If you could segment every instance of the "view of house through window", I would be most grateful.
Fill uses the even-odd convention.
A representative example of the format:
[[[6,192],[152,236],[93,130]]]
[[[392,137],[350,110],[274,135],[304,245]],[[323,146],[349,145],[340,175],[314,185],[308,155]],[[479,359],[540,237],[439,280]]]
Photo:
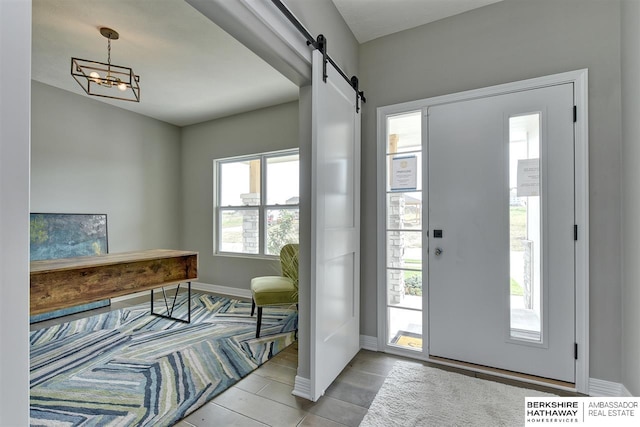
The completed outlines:
[[[298,149],[284,152],[268,153],[229,159],[216,160],[214,165],[216,170],[215,225],[215,252],[261,255],[279,255],[280,250],[286,243],[298,243],[299,235],[299,160]]]

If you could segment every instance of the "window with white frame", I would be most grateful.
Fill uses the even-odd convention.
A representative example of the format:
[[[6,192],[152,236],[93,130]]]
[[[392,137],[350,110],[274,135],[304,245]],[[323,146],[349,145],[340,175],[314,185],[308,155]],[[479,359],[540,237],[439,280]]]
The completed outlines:
[[[284,245],[288,243],[298,243],[299,237],[299,155],[297,149],[281,152],[266,153],[247,156],[215,160],[214,166],[216,181],[214,198],[215,210],[215,228],[214,251],[218,253],[277,256]]]

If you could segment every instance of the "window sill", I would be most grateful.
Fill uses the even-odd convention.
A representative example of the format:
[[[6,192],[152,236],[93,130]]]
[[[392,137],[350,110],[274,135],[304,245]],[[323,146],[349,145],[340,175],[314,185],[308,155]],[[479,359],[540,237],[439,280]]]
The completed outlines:
[[[276,255],[252,254],[248,254],[225,252],[221,252],[215,253],[214,251],[213,256],[217,257],[230,258],[236,258],[256,260],[272,261],[276,261],[280,258]]]

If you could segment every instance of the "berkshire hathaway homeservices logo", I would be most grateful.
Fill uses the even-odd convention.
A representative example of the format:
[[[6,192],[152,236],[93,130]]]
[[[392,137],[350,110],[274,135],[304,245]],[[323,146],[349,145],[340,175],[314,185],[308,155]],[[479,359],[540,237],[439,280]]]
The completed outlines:
[[[569,424],[587,427],[594,426],[623,427],[640,425],[640,412],[639,408],[640,398],[636,397],[623,398],[619,397],[526,397],[525,402],[525,427]]]

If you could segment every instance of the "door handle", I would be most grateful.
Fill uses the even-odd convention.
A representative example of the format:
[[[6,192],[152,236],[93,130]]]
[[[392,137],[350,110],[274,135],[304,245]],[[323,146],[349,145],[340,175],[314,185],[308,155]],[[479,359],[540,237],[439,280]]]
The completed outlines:
[[[436,248],[434,252],[435,256],[440,256],[443,252],[444,251],[440,248]]]

